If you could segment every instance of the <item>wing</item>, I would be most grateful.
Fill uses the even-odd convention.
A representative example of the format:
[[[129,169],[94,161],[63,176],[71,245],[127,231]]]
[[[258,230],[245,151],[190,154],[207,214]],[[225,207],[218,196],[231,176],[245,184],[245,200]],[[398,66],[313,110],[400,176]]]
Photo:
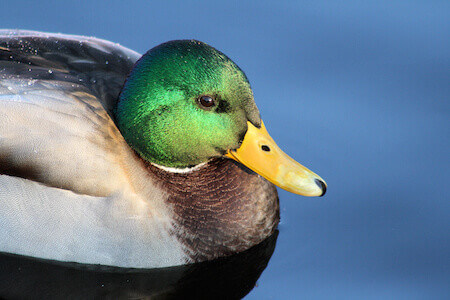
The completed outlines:
[[[122,86],[139,54],[122,46],[98,39],[85,37],[24,31],[10,31],[0,30],[0,174],[25,178],[48,186],[61,188],[84,194],[99,196],[110,194],[113,190],[123,185],[126,180],[121,159],[124,151],[130,151],[116,127],[112,118],[112,113]]]
[[[169,234],[172,228],[165,207],[157,201],[164,198],[146,177],[146,170],[123,139],[112,118],[112,113],[122,86],[134,63],[140,57],[137,53],[110,42],[92,38],[22,31],[0,31],[0,251],[66,261],[133,267],[150,267],[184,263],[184,253],[179,242]],[[145,189],[145,199],[152,199],[151,203],[141,199]],[[156,213],[159,219],[153,218]]]
[[[46,81],[59,81],[81,85],[89,89],[91,94],[97,98],[109,113],[114,106],[121,89],[126,78],[140,54],[117,44],[107,41],[90,37],[70,35],[44,33],[31,31],[22,31],[0,30],[0,54],[2,78],[11,78],[34,79]]]

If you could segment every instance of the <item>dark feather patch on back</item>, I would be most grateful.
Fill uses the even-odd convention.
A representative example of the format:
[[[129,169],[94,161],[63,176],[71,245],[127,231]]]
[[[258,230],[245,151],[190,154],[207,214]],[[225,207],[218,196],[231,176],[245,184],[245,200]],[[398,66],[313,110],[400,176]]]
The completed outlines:
[[[36,166],[29,164],[21,164],[15,163],[13,159],[9,156],[4,153],[0,153],[0,174],[18,177],[31,180],[38,180],[40,172]]]
[[[23,79],[56,80],[83,85],[90,90],[99,100],[105,109],[111,116],[126,77],[129,73],[138,57],[130,51],[116,44],[93,38],[50,34],[42,37],[42,33],[25,31],[10,31],[0,30],[0,69],[2,69],[2,77],[10,77],[19,76]]]

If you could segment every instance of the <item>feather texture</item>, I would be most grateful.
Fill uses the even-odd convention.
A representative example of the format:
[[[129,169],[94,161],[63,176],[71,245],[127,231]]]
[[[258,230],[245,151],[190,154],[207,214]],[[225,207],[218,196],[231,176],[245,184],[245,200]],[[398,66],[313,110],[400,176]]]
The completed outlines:
[[[163,267],[207,260],[244,250],[261,241],[274,231],[279,219],[278,199],[275,187],[254,173],[227,159],[213,160],[189,172],[178,176],[145,162],[127,144],[115,124],[114,110],[125,79],[139,55],[135,52],[116,44],[93,38],[23,31],[0,31],[0,251],[64,261],[138,268]]]
[[[130,267],[151,267],[184,263],[186,259],[178,241],[168,233],[172,231],[170,212],[162,202],[165,196],[148,180],[140,184],[146,171],[119,133],[110,115],[126,76],[138,56],[135,52],[102,40],[82,37],[58,35],[42,35],[31,32],[16,32],[12,34],[2,31],[0,35],[0,53],[0,234],[0,251],[60,260]]]

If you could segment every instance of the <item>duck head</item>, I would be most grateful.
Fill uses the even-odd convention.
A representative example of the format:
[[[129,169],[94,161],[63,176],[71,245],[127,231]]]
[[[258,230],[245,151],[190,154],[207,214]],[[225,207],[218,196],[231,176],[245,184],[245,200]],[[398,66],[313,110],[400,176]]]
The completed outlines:
[[[206,44],[195,40],[179,40],[165,43],[150,50],[136,63],[123,88],[116,111],[116,118],[119,129],[127,142],[141,157],[151,163],[161,166],[180,169],[192,167],[204,163],[213,158],[223,156],[236,160],[278,186],[293,193],[308,196],[322,196],[326,190],[326,185],[323,179],[282,152],[269,135],[260,117],[249,82],[245,74],[234,62],[221,52]]]

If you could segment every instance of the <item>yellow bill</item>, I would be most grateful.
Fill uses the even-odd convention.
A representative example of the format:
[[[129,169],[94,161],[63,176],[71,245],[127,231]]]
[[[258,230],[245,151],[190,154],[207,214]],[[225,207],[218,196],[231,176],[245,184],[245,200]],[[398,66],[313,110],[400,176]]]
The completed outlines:
[[[319,176],[297,162],[282,151],[273,140],[268,133],[263,123],[261,123],[261,128],[255,127],[252,123],[248,122],[248,130],[244,138],[242,145],[236,150],[229,150],[226,156],[239,162],[281,188],[293,193],[308,196],[323,196],[326,191],[326,182]]]

